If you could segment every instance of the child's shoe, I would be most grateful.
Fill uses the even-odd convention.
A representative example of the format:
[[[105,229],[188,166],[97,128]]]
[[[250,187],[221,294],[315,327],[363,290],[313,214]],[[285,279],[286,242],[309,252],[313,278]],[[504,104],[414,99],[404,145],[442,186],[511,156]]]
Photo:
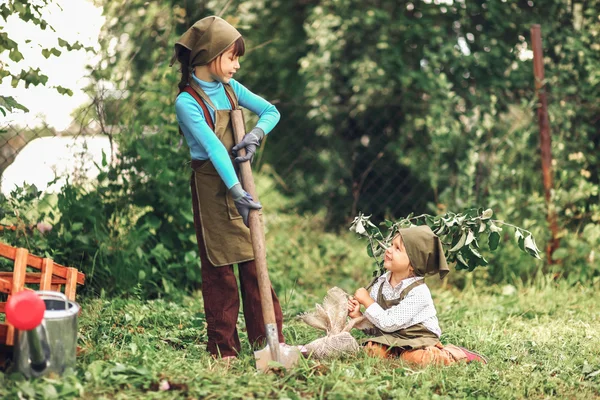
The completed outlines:
[[[484,364],[487,364],[487,359],[481,355],[475,352],[468,350],[467,349],[463,347],[457,346],[458,347],[464,352],[467,358],[466,359],[467,363],[474,362],[480,362]]]

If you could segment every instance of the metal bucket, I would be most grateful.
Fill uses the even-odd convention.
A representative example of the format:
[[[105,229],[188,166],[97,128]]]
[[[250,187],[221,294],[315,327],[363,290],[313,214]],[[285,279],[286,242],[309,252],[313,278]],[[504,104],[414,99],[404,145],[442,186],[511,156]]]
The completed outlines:
[[[13,357],[15,368],[29,378],[54,374],[61,375],[68,369],[74,369],[76,364],[77,334],[77,316],[81,307],[76,303],[68,300],[63,293],[51,291],[38,291],[37,293],[45,303],[46,308],[42,322],[38,327],[30,331],[15,330],[15,341]]]

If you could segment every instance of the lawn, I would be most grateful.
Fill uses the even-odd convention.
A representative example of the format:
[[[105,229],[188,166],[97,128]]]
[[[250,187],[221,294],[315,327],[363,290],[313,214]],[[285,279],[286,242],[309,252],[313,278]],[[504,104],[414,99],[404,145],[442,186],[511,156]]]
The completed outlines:
[[[230,366],[210,358],[205,352],[206,333],[201,294],[179,297],[173,300],[111,299],[100,298],[83,300],[79,327],[81,352],[75,374],[58,379],[21,380],[18,376],[0,375],[0,398],[57,399],[74,398],[93,399],[264,398],[294,399],[299,398],[356,399],[377,398],[391,399],[474,398],[558,398],[581,399],[600,398],[600,309],[594,288],[574,287],[547,281],[520,288],[509,286],[476,287],[469,284],[463,291],[432,282],[432,291],[443,331],[442,341],[466,347],[483,353],[489,360],[489,365],[474,364],[415,369],[396,361],[384,361],[371,359],[362,354],[339,360],[323,361],[304,359],[295,369],[267,374],[256,373],[253,356],[244,335],[243,317],[238,322],[245,348],[239,359]],[[295,318],[299,311],[313,309],[317,297],[290,290],[283,294],[286,317],[284,332],[288,343],[305,343],[318,337],[322,334]]]

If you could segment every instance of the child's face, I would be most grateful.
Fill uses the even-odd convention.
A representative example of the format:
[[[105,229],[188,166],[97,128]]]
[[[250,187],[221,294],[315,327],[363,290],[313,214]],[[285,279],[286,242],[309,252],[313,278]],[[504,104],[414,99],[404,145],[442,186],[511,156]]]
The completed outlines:
[[[406,252],[401,236],[397,235],[393,240],[391,246],[386,249],[384,260],[384,267],[388,270],[395,274],[404,275],[408,276],[412,274],[412,269],[409,258]]]
[[[233,45],[220,56],[214,62],[210,63],[210,72],[213,79],[227,84],[240,67],[239,56],[234,55],[235,49]]]

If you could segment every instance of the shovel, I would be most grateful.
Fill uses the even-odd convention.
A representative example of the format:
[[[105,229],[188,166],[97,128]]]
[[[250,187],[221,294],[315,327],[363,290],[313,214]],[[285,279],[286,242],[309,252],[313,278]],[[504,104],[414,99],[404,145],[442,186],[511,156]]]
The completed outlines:
[[[292,367],[298,363],[300,352],[296,347],[280,345],[271,291],[271,283],[268,275],[265,244],[264,229],[258,210],[250,210],[248,220],[257,273],[258,283],[267,341],[266,347],[255,352],[256,366],[259,371],[266,372],[271,368],[270,362],[276,362],[286,368]],[[239,163],[243,187],[252,197],[255,202],[259,201],[256,191],[250,162]],[[245,126],[241,109],[231,110],[231,117],[235,144],[239,143],[245,135]],[[246,153],[245,149],[240,149],[237,154],[243,157]]]

